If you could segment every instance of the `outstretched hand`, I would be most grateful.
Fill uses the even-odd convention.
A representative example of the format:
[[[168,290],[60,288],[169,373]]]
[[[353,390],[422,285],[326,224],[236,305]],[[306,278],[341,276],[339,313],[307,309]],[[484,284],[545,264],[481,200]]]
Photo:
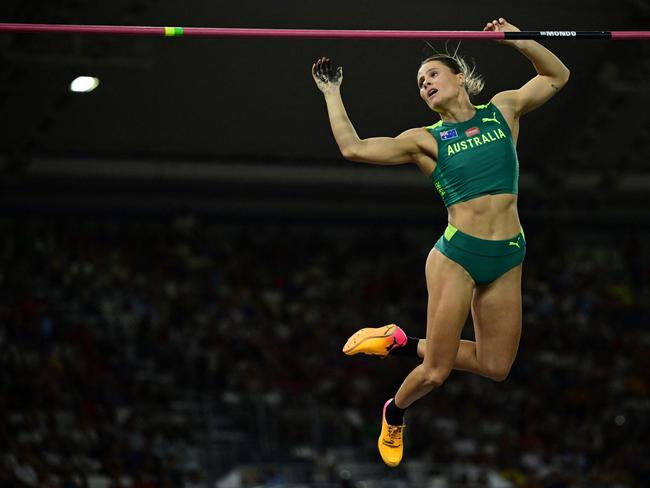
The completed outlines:
[[[483,30],[489,32],[518,32],[521,30],[515,26],[511,24],[505,19],[501,17],[497,20],[495,19],[487,23]],[[513,46],[517,44],[515,40],[499,40],[500,43]]]
[[[342,67],[339,66],[335,71],[332,67],[331,60],[324,57],[317,60],[312,66],[312,75],[316,84],[321,91],[325,94],[329,93],[339,88],[343,79]]]

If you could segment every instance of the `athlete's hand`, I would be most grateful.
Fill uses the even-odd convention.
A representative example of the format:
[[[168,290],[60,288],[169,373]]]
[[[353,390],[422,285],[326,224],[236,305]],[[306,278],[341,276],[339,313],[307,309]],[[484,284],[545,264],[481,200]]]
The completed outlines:
[[[483,30],[489,32],[518,32],[521,30],[515,26],[511,24],[504,18],[500,18],[487,23]],[[518,42],[515,40],[498,40],[497,42],[507,45],[515,46]]]
[[[324,57],[317,60],[312,66],[312,75],[317,86],[325,95],[339,89],[343,79],[342,67],[338,67],[335,71],[332,67],[330,59]]]

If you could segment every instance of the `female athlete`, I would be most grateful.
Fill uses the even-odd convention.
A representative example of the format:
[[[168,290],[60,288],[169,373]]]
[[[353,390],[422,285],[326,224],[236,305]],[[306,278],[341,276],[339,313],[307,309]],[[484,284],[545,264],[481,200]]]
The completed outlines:
[[[521,278],[526,242],[517,212],[518,174],[517,141],[521,116],[539,107],[556,94],[569,80],[569,70],[552,52],[533,40],[504,40],[499,42],[514,47],[531,61],[537,74],[519,89],[498,93],[486,105],[473,105],[469,98],[482,90],[483,83],[459,56],[438,54],[423,61],[417,73],[417,82],[421,98],[441,119],[430,127],[410,129],[397,136],[360,139],[348,117],[341,97],[342,69],[333,70],[329,58],[320,58],[312,67],[313,78],[324,95],[333,134],[343,156],[353,161],[387,165],[414,163],[431,181],[448,210],[448,226],[429,254],[425,266],[428,297],[426,339],[409,338],[398,325],[362,329],[349,338],[343,349],[345,354],[412,355],[424,359],[406,378],[393,398],[384,404],[378,448],[383,461],[391,467],[398,466],[403,456],[404,410],[445,381],[452,369],[467,371],[498,381],[506,379],[517,352],[521,330]],[[502,18],[487,23],[483,31],[519,31],[516,27]],[[461,332],[471,310],[476,341],[460,340]]]

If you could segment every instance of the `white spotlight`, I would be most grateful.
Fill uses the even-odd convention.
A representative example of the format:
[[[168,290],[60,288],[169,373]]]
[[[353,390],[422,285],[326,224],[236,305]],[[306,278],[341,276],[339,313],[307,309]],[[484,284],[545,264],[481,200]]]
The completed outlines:
[[[83,92],[85,93],[93,91],[99,84],[99,79],[94,77],[84,76],[78,76],[70,85],[70,90],[74,92]]]

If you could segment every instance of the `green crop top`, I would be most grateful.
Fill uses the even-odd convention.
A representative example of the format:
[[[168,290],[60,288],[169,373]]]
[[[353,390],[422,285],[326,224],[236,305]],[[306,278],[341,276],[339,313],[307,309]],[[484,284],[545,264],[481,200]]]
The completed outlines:
[[[519,167],[515,146],[508,124],[497,107],[490,103],[484,105],[475,106],[476,112],[472,118],[464,122],[452,123],[441,121],[426,128],[436,139],[438,146],[438,159],[436,167],[430,177],[435,187],[441,196],[446,207],[487,194],[517,194]]]

